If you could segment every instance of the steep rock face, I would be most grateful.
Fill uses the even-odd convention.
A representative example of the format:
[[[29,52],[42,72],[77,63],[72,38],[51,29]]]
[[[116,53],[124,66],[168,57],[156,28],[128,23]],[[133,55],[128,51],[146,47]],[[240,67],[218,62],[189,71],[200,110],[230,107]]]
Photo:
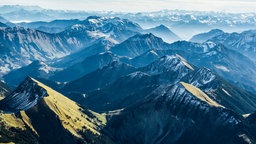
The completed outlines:
[[[16,90],[13,91],[13,92],[0,102],[0,109],[6,112],[14,113],[18,112],[22,110],[26,110],[36,105],[38,101],[38,100],[47,95],[47,93],[43,88],[36,85],[30,77],[27,77]]]
[[[117,115],[112,116],[110,121],[104,132],[110,136],[116,143],[183,143],[232,143],[250,143],[238,136],[242,134],[249,139],[246,139],[253,143],[253,139],[251,138],[249,133],[243,130],[245,126],[241,121],[242,118],[233,112],[222,107],[210,106],[207,101],[202,101],[180,84],[165,87],[161,87],[149,95],[147,99],[122,111]]]
[[[1,101],[1,109],[5,113],[1,113],[0,119],[4,130],[15,134],[16,137],[23,137],[25,132],[33,136],[31,139],[26,139],[29,141],[35,140],[41,143],[87,143],[99,143],[104,142],[100,140],[101,136],[100,135],[99,130],[106,122],[105,117],[92,111],[86,109],[81,107],[77,104],[64,96],[32,78],[28,77],[24,81],[16,90],[11,93],[8,97]],[[0,133],[7,138],[11,138],[13,136],[11,135]],[[21,131],[17,131],[20,127]]]
[[[20,27],[14,27],[12,28],[7,28],[0,31],[0,52],[1,56],[0,65],[1,63],[0,72],[0,76],[7,73],[11,70],[19,68],[28,64],[35,60],[46,61],[65,56],[78,49],[78,47],[70,47],[69,43],[64,39],[60,36],[55,34],[50,34],[34,30],[24,28]]]
[[[149,29],[145,30],[146,32],[151,33],[157,36],[162,38],[165,41],[169,43],[171,43],[175,41],[181,40],[182,39],[178,36],[168,28],[164,25],[159,25],[159,26]]]
[[[110,51],[120,56],[125,56],[133,58],[144,53],[149,50],[154,49],[167,49],[168,45],[168,44],[164,42],[161,38],[157,37],[150,33],[151,34],[145,34],[143,35],[139,34],[132,37],[128,39],[122,43],[111,48]]]
[[[11,92],[11,88],[5,83],[1,81],[0,82],[0,101],[2,99]]]
[[[112,53],[108,51],[106,52],[100,53],[86,58],[82,61],[71,66],[59,72],[58,72],[52,76],[53,79],[59,81],[63,82],[70,81],[77,79],[85,75],[103,67],[116,60],[118,60],[118,57]]]
[[[77,92],[86,92],[100,88],[104,87],[109,84],[113,82],[120,77],[136,71],[136,68],[133,67],[127,64],[123,63],[119,61],[115,61],[104,67],[101,69],[99,69],[80,78],[74,81],[69,82],[66,86],[62,88],[62,91],[66,93]]]
[[[256,138],[256,131],[255,133],[256,125],[256,112],[250,114],[246,117],[246,121],[250,128],[250,131],[254,137],[255,140]]]
[[[56,58],[63,56],[70,53],[71,49],[64,43],[62,38],[58,35],[50,34],[34,30],[20,27],[15,27],[11,28],[7,28],[3,30],[0,31],[1,37],[1,46],[3,50],[2,52],[3,54],[7,54],[10,52],[21,52],[25,57],[31,56],[39,60],[44,60]],[[24,53],[26,52],[30,52],[28,54]],[[58,52],[58,55],[56,55],[56,52]]]

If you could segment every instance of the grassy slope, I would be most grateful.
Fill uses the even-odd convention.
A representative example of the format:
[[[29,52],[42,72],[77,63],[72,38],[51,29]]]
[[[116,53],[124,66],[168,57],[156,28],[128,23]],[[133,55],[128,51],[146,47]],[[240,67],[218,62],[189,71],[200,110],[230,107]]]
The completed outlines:
[[[196,87],[190,84],[184,82],[180,82],[185,88],[185,89],[195,96],[196,97],[212,106],[220,107],[224,107],[213,100],[202,91]]]
[[[105,115],[102,115],[86,109],[81,107],[76,103],[59,93],[47,86],[34,79],[32,79],[37,85],[45,89],[48,95],[40,100],[39,100],[37,105],[25,111],[21,111],[16,114],[5,114],[1,113],[0,117],[1,131],[6,131],[9,133],[12,129],[17,133],[13,134],[16,137],[22,137],[23,134],[27,132],[34,136],[36,139],[41,137],[43,140],[44,131],[47,123],[51,124],[52,123],[56,124],[60,123],[59,128],[63,129],[63,133],[68,133],[75,137],[84,141],[85,134],[83,133],[88,133],[88,130],[90,135],[100,136],[100,131],[99,133],[100,128],[106,124],[106,119]],[[13,140],[17,142],[17,140],[7,134],[4,138],[0,132],[0,142],[12,142],[8,140]],[[42,115],[45,115],[46,118],[43,118]],[[54,133],[59,131],[55,130]]]

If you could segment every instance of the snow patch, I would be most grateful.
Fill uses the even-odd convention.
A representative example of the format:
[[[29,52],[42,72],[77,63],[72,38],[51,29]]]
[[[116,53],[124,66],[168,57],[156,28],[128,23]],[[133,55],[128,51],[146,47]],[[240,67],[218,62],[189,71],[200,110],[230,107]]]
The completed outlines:
[[[155,54],[153,55],[160,56],[153,50],[151,50],[150,53]]]
[[[76,24],[72,26],[71,29],[76,30],[78,30],[82,28],[85,28],[85,26],[80,24]]]
[[[192,70],[194,70],[194,68],[186,62],[188,61],[179,55],[177,54],[176,53],[176,57],[179,58],[186,67]]]
[[[222,88],[223,93],[224,92],[229,96],[231,96],[226,90]]]
[[[99,21],[95,19],[94,19],[90,19],[88,20],[90,23],[97,24]]]
[[[214,67],[221,70],[226,72],[230,72],[230,71],[227,67],[220,65],[214,65]]]
[[[211,51],[209,50],[213,48],[217,45],[213,42],[209,42],[211,41],[203,43],[203,48],[204,48],[203,52],[205,53]]]
[[[212,51],[205,54],[208,56],[212,56],[217,54],[217,52],[216,51]]]
[[[140,78],[144,76],[150,76],[148,74],[138,71],[130,74],[128,75],[132,78],[139,77]]]

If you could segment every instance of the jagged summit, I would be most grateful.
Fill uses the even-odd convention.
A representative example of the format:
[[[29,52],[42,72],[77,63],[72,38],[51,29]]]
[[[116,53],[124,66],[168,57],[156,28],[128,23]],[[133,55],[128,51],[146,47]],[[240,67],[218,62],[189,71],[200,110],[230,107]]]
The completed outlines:
[[[32,77],[27,77],[17,88],[17,89],[13,91],[13,92],[0,102],[0,109],[6,112],[13,113],[20,112],[18,111],[26,110],[36,105],[41,98],[48,95],[46,90],[38,85],[35,79],[31,78]]]
[[[190,65],[185,59],[178,55],[167,55],[160,58],[149,65],[140,69],[143,69],[141,70],[152,75],[160,74],[164,72],[169,72],[180,73],[180,76],[182,76],[186,75],[189,71],[193,71],[194,70],[193,66]]]

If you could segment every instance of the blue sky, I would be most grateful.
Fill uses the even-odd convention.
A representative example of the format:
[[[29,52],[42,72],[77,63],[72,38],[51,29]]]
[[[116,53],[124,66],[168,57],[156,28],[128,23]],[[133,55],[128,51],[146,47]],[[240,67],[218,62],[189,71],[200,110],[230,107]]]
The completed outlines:
[[[22,5],[36,5],[40,6],[44,8],[55,9],[81,10],[94,10],[99,11],[103,10],[108,11],[123,11],[128,12],[151,11],[155,11],[165,9],[177,9],[190,10],[211,11],[215,11],[238,12],[255,12],[256,8],[256,0],[0,0],[0,5],[13,5],[17,4]]]

